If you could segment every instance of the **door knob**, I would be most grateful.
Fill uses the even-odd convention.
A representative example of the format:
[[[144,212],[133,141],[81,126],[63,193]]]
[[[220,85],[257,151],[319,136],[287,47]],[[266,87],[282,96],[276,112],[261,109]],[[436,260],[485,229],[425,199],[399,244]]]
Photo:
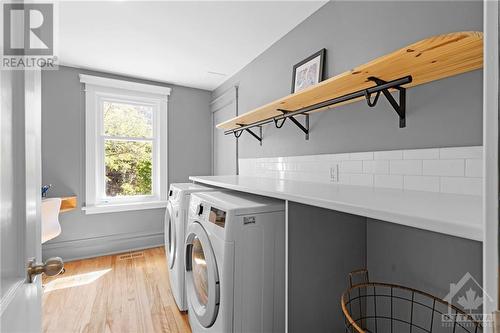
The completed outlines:
[[[28,264],[27,272],[28,276],[28,279],[30,283],[34,280],[35,276],[44,273],[48,276],[54,276],[59,274],[64,268],[64,264],[63,260],[59,257],[51,257],[44,262],[46,263],[36,263],[35,259],[30,260]]]

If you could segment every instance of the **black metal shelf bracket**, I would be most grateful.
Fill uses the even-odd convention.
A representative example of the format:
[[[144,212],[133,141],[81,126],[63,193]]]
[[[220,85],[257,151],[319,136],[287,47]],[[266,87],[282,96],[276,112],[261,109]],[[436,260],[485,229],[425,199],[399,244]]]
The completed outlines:
[[[273,118],[275,125],[275,127],[279,129],[282,128],[286,120],[286,118],[283,118],[281,123],[279,123],[279,120]]]
[[[238,129],[233,132],[236,138],[239,138],[241,135],[243,131],[245,131],[252,135],[254,138],[258,140],[261,146],[262,146],[262,137],[263,139],[262,130],[262,126],[258,126],[259,128],[259,135],[258,135],[250,129],[252,127],[244,128],[240,129],[242,130],[238,130]],[[247,125],[243,124],[236,124],[239,126],[244,127]]]
[[[243,130],[242,130],[238,132],[237,131],[233,132],[233,133],[235,137],[235,138],[239,138],[243,132]]]
[[[282,122],[280,126],[278,127],[278,119],[274,118],[274,121],[277,128],[280,128],[282,127],[284,123],[287,118],[291,120],[299,129],[305,133],[305,139],[309,141],[309,114],[304,113],[306,114],[302,114],[305,116],[305,126],[300,123],[294,116],[285,117]],[[279,111],[283,113],[283,115],[285,115],[289,113],[290,113],[294,112],[292,111],[281,109],[277,109],[277,111]]]
[[[380,95],[380,91],[376,93],[376,95],[373,101],[371,99],[371,94],[366,91],[365,92],[365,96],[368,106],[373,107],[377,104],[378,99]]]
[[[406,88],[399,86],[393,86],[392,88],[399,91],[399,104],[392,95],[388,88],[378,91],[373,101],[371,101],[370,95],[367,90],[365,93],[365,97],[369,106],[374,107],[377,103],[380,93],[382,92],[393,108],[399,117],[399,127],[402,128],[406,127]],[[367,79],[374,82],[380,86],[388,83],[386,81],[379,79],[375,77],[370,77]]]
[[[399,127],[403,129],[406,125],[406,89],[402,86],[412,82],[412,78],[410,75],[390,81],[385,81],[375,77],[369,77],[368,80],[374,82],[375,86],[367,88],[348,94],[305,107],[293,111],[281,109],[276,109],[283,114],[265,119],[249,124],[235,124],[241,127],[224,131],[224,134],[234,134],[237,138],[241,136],[242,132],[246,131],[259,141],[261,145],[263,140],[262,131],[262,125],[273,122],[277,128],[282,128],[287,118],[290,119],[306,136],[307,141],[309,137],[309,112],[325,108],[354,99],[365,98],[369,107],[373,107],[377,104],[382,93],[392,106],[399,117]],[[302,125],[295,117],[299,115],[305,115],[305,125]],[[391,91],[392,89],[399,91],[399,102],[392,96]],[[258,135],[249,129],[255,127],[259,127],[260,135]],[[372,99],[373,93],[375,97]]]

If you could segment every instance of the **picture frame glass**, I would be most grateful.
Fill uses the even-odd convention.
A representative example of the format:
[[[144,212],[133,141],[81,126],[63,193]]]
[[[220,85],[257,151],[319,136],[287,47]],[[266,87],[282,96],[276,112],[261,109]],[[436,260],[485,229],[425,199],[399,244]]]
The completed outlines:
[[[293,92],[297,92],[303,90],[320,82],[321,78],[321,55],[318,56],[303,64],[299,66],[295,69],[295,75],[294,88]]]

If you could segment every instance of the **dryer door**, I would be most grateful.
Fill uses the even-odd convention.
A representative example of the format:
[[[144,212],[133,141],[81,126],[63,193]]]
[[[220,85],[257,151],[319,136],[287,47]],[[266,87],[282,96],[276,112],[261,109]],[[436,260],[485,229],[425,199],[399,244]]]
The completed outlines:
[[[165,237],[166,245],[168,249],[168,260],[169,268],[172,269],[174,264],[175,258],[175,254],[177,244],[176,229],[176,225],[175,221],[176,219],[175,215],[178,209],[174,209],[174,206],[168,200],[165,218]]]
[[[208,236],[202,225],[198,222],[194,222],[189,227],[186,239],[186,275],[187,293],[188,301],[192,308],[199,322],[202,326],[207,328],[213,325],[217,316],[220,302],[219,275],[215,256]]]

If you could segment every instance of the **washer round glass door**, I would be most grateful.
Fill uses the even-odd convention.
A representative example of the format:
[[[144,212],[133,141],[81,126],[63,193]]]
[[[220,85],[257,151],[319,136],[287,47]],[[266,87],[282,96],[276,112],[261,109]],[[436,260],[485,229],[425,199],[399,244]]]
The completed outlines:
[[[214,253],[209,239],[207,233],[199,222],[193,222],[189,227],[186,239],[186,279],[188,295],[187,296],[197,318],[200,324],[206,328],[212,326],[217,316],[220,299],[219,278],[217,266]]]
[[[176,241],[177,237],[176,236],[175,215],[175,210],[171,203],[167,201],[166,218],[165,224],[166,226],[166,234],[165,236],[167,240],[168,248],[168,254],[169,268],[172,269],[174,264],[175,259]]]

